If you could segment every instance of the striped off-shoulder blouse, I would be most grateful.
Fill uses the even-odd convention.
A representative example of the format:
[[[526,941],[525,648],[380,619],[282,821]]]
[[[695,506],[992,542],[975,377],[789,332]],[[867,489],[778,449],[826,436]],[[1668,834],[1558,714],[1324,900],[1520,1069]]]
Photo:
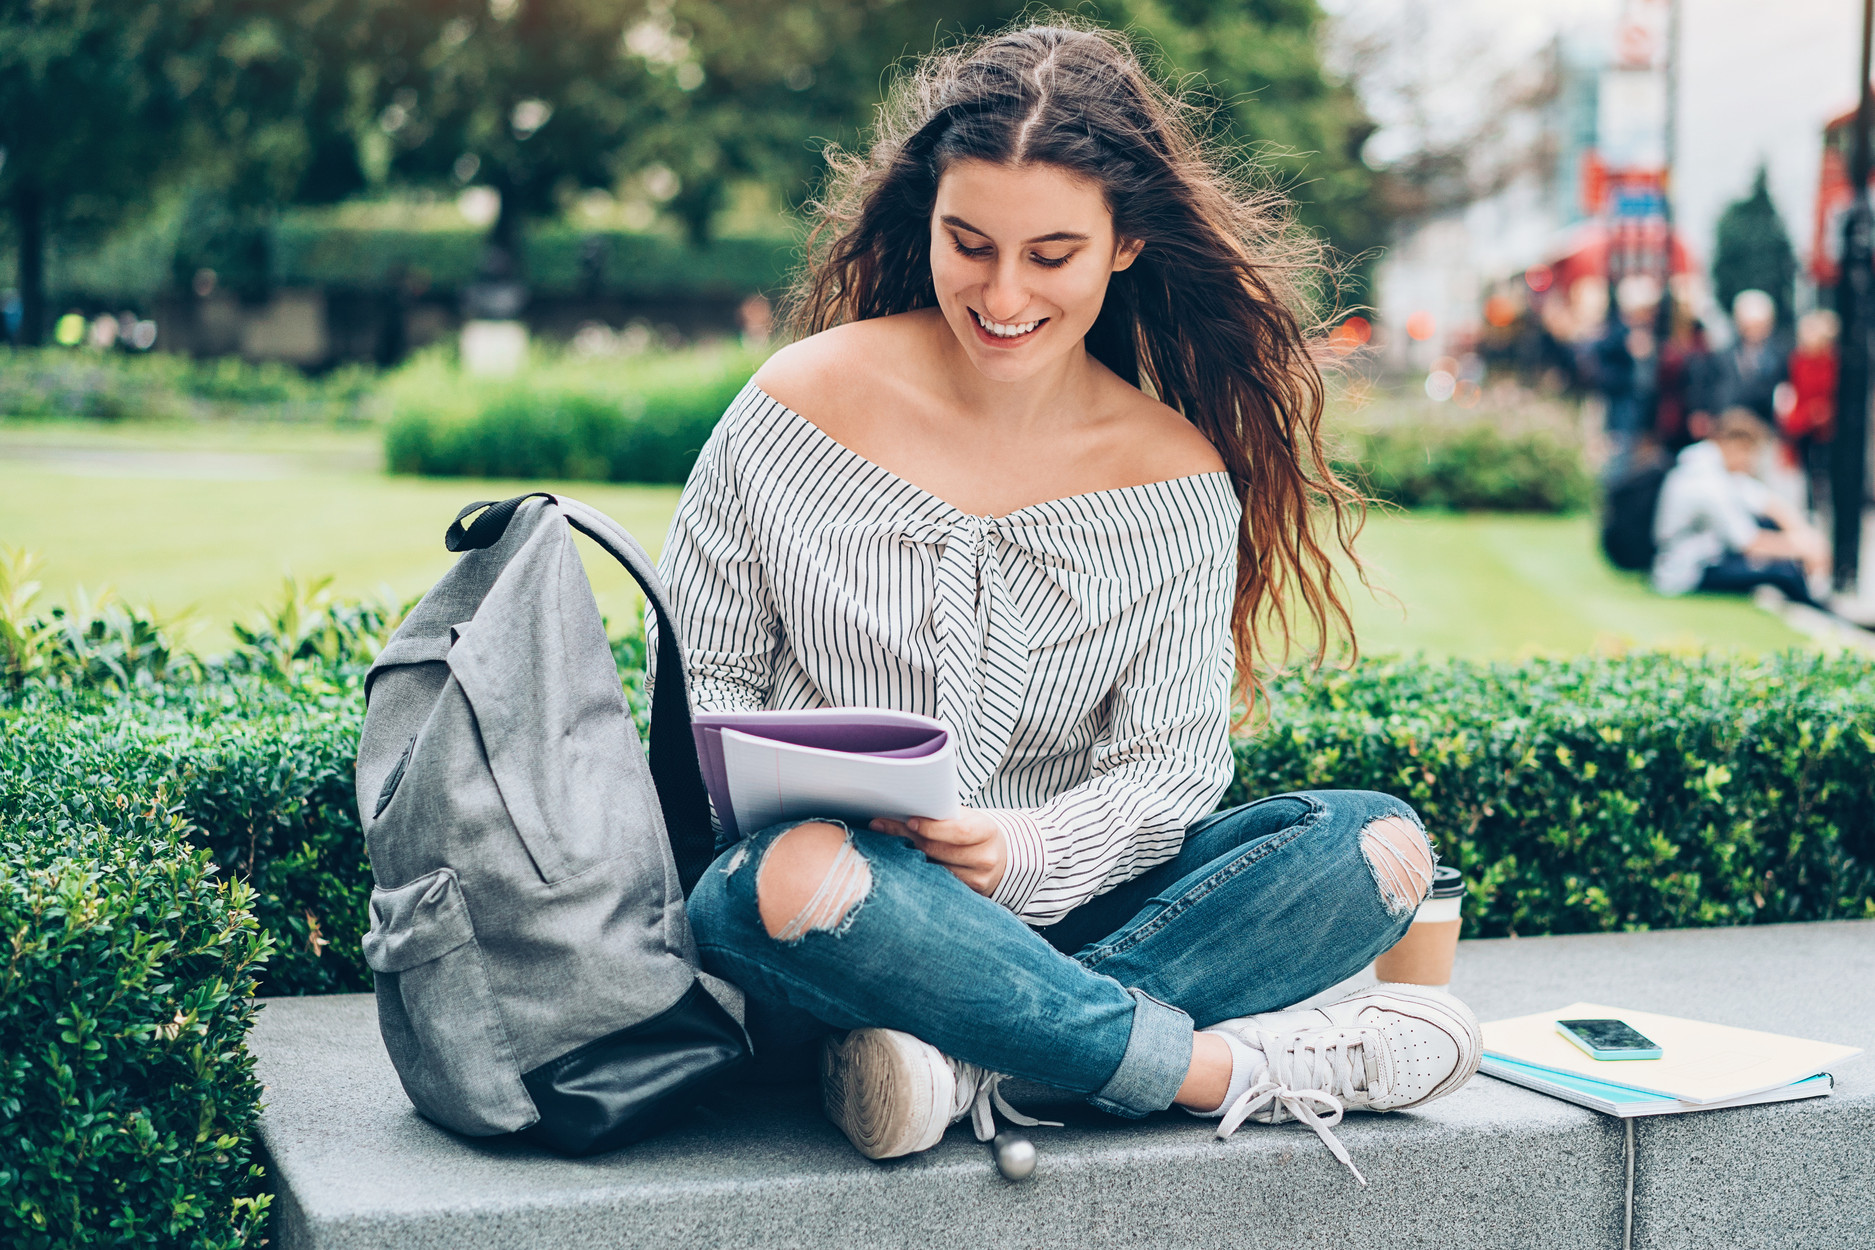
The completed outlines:
[[[971,516],[850,450],[751,383],[740,394],[705,444],[684,491],[659,563],[681,633],[693,701],[709,711],[869,705],[935,716],[955,735],[961,802],[992,815],[1008,838],[1008,868],[993,897],[1030,924],[1044,925],[1177,853],[1188,824],[1213,808],[1231,776],[1228,718],[1234,654],[1228,628],[1240,507],[1225,473],[1217,472],[1051,500],[996,517]]]

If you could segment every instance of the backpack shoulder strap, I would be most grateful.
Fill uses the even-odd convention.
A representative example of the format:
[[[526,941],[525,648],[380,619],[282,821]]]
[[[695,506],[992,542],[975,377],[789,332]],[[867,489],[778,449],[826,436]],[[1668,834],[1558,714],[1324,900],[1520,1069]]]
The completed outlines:
[[[640,544],[612,519],[571,497],[535,492],[499,502],[482,501],[465,507],[446,533],[445,544],[452,551],[486,548],[499,540],[521,503],[537,495],[551,500],[572,527],[600,545],[626,569],[645,595],[658,621],[657,676],[653,691],[649,762],[681,886],[687,898],[715,855],[706,789],[701,778],[691,721],[691,712],[677,629],[655,566]],[[463,519],[483,507],[486,511],[464,530]]]

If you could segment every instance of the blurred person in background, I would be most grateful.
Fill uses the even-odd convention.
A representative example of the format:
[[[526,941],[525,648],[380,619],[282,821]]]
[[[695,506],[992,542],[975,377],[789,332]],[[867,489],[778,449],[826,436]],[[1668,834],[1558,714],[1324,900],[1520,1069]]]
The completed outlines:
[[[1678,595],[1691,592],[1742,593],[1771,585],[1792,601],[1820,607],[1810,590],[1810,578],[1825,575],[1830,554],[1823,536],[1787,502],[1779,497],[1753,473],[1773,430],[1751,410],[1741,406],[1727,409],[1714,421],[1711,435],[1685,448],[1664,480],[1655,516],[1656,553],[1651,580],[1661,594]]]
[[[1736,338],[1730,346],[1712,356],[1698,411],[1711,416],[1739,406],[1750,410],[1768,427],[1776,427],[1775,397],[1778,386],[1787,380],[1788,346],[1776,338],[1776,307],[1772,296],[1760,290],[1750,289],[1740,292],[1733,301],[1732,316]],[[1694,437],[1705,437],[1696,419],[1688,424]]]
[[[1592,348],[1594,377],[1606,403],[1605,426],[1612,447],[1604,475],[1609,482],[1620,480],[1629,471],[1639,442],[1653,430],[1659,380],[1659,352],[1654,326],[1662,287],[1650,275],[1632,274],[1622,279],[1616,287],[1616,307],[1618,314]]]
[[[1654,429],[1659,445],[1670,454],[1675,454],[1703,435],[1690,429],[1690,420],[1710,366],[1710,348],[1705,325],[1699,318],[1685,314],[1685,306],[1676,302],[1672,335],[1660,350],[1657,397]]]
[[[1814,512],[1829,495],[1829,450],[1832,437],[1838,375],[1838,350],[1839,319],[1834,311],[1820,308],[1799,318],[1795,348],[1788,361],[1790,407],[1780,414],[1780,426],[1791,461],[1805,474],[1809,488],[1809,505]]]

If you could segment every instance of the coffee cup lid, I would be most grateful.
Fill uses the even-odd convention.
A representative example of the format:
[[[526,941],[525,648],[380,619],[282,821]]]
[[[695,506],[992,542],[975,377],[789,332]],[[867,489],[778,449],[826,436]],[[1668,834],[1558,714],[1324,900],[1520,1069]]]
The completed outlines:
[[[1431,890],[1427,897],[1435,899],[1464,897],[1465,889],[1462,874],[1455,868],[1441,864],[1434,871]]]

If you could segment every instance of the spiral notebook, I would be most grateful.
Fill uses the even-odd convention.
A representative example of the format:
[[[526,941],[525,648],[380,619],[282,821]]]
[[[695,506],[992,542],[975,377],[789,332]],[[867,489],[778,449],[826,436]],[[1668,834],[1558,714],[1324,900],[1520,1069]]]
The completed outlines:
[[[828,708],[793,711],[702,712],[692,718],[703,778],[725,833],[732,841],[789,818],[832,817],[863,827],[871,818],[950,817],[959,812],[955,755],[950,733],[940,721],[911,713],[869,708]]]

